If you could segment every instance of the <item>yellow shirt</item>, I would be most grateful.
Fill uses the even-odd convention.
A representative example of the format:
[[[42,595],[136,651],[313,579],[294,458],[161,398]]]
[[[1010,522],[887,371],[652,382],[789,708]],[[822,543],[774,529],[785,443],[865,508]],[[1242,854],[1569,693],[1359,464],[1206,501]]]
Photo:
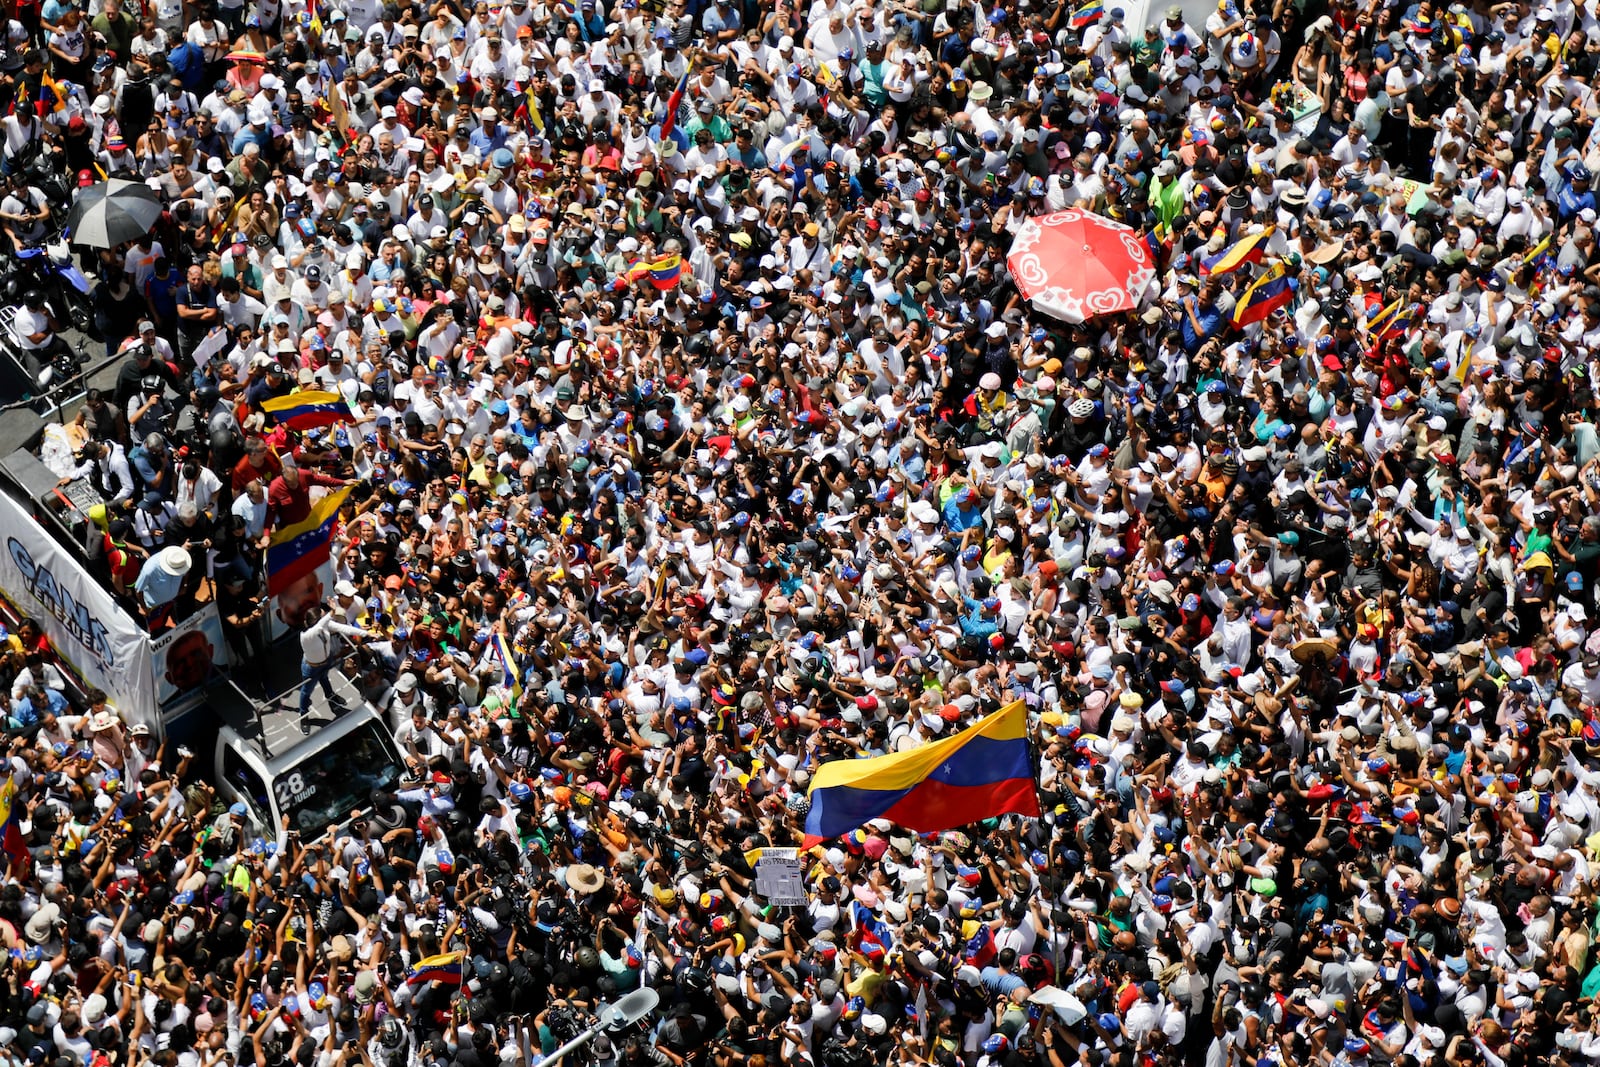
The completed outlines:
[[[865,1004],[869,1006],[875,1002],[877,991],[885,979],[883,974],[869,968],[865,968],[845,985],[847,998],[861,996]]]
[[[1012,557],[1012,553],[1003,541],[996,539],[984,557],[981,563],[982,568],[991,581],[999,582],[1003,577],[1006,565]]]

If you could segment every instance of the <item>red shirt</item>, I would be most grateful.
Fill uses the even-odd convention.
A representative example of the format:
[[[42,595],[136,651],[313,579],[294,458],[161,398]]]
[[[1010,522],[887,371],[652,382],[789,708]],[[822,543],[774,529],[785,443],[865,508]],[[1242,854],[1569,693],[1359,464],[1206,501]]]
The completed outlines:
[[[250,481],[258,479],[268,484],[281,473],[282,465],[278,456],[269,449],[266,453],[264,463],[259,468],[251,464],[248,456],[242,457],[236,464],[232,472],[232,489],[235,494],[242,492]]]
[[[307,518],[311,511],[310,490],[313,486],[339,487],[344,484],[342,480],[311,471],[300,469],[298,486],[290,488],[281,475],[271,481],[268,491],[268,521],[270,526],[279,529],[297,524]]]

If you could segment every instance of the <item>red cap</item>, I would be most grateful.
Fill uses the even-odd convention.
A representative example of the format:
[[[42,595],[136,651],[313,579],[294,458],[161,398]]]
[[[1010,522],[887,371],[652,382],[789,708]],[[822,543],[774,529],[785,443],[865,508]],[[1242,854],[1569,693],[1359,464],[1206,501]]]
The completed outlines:
[[[1334,371],[1341,371],[1343,368],[1342,362],[1336,354],[1330,354],[1323,357],[1321,363],[1324,368]]]
[[[91,170],[87,169],[83,169],[78,172],[77,178],[79,187],[86,187],[95,184],[95,178]]]
[[[931,201],[932,196],[930,190],[924,188],[917,191],[914,196],[915,200],[921,203],[926,203]]]

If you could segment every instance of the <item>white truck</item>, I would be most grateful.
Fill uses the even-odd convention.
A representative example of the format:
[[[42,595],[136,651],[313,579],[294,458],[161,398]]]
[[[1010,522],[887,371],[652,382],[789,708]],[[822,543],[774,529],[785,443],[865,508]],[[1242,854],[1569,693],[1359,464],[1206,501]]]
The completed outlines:
[[[347,711],[336,715],[318,687],[311,704],[312,733],[302,736],[298,718],[299,649],[291,633],[266,658],[269,700],[253,700],[231,679],[231,651],[214,604],[204,600],[181,622],[153,638],[94,574],[87,549],[100,534],[89,516],[101,497],[88,482],[65,483],[32,452],[21,449],[0,458],[0,622],[13,630],[23,618],[32,618],[49,638],[60,667],[74,685],[103,689],[128,723],[144,723],[156,736],[186,745],[200,757],[193,764],[227,804],[244,803],[255,832],[271,835],[288,822],[306,841],[345,824],[358,811],[370,807],[373,792],[393,790],[405,767],[386,722],[341,671],[330,678]]]

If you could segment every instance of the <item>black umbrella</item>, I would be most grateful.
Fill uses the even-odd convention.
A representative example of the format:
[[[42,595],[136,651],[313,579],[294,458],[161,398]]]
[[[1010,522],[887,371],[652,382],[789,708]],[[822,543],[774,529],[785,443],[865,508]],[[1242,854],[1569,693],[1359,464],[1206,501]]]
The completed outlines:
[[[164,209],[158,195],[143,183],[114,178],[79,190],[68,216],[71,243],[94,248],[111,248],[144,235],[152,228]]]

